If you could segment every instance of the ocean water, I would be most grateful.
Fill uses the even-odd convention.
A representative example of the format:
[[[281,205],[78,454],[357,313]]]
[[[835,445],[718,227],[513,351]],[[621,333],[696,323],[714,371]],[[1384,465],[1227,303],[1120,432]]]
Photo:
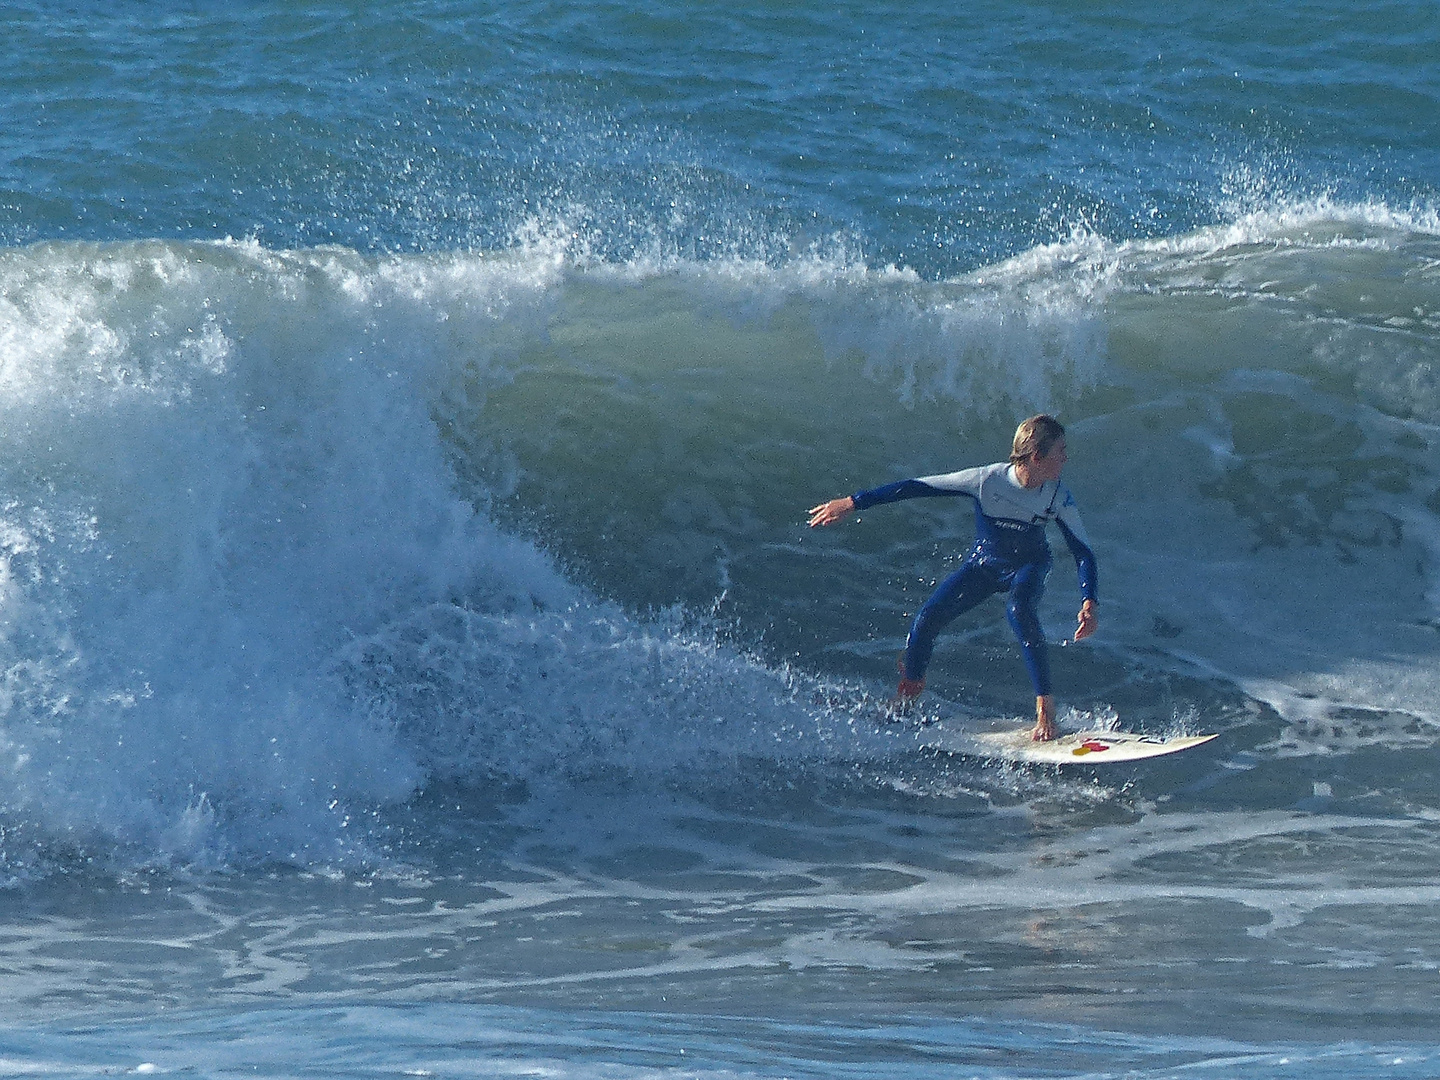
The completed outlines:
[[[0,4],[0,1074],[29,1075],[723,1077],[1432,1077],[1440,1074],[1440,13],[1427,3],[582,3],[210,4]],[[1205,748],[1133,768],[1021,768],[934,747],[1030,711],[1024,670],[997,605],[965,616],[941,642],[922,708],[899,723],[883,709],[909,616],[970,542],[969,509],[950,499],[904,503],[813,533],[803,511],[831,495],[1004,457],[1015,422],[1042,409],[1068,424],[1071,483],[1100,558],[1100,632],[1053,652],[1063,726],[1219,733]],[[1078,594],[1062,547],[1042,612],[1055,640],[1072,627]]]

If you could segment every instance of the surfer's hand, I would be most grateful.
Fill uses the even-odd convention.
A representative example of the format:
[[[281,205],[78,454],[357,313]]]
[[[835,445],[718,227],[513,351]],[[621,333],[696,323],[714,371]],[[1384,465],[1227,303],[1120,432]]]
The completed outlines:
[[[1098,623],[1098,608],[1094,601],[1087,599],[1083,603],[1078,615],[1078,625],[1074,637],[1077,642],[1089,636],[1096,630]]]
[[[855,510],[854,497],[846,496],[837,499],[833,499],[814,507],[808,511],[809,515],[808,524],[811,528],[833,524],[842,520]]]

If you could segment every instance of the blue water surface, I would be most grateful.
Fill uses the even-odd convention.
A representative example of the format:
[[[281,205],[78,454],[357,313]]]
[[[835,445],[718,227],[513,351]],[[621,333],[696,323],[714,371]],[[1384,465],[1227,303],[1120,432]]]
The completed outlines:
[[[1440,6],[1421,0],[1268,3],[735,1],[52,4],[0,0],[0,998],[0,1073],[682,1077],[1434,1076],[1440,731]],[[1047,408],[1072,425],[1069,473],[1100,556],[1105,617],[1095,642],[1054,650],[1068,724],[1216,732],[1219,740],[1139,774],[1030,770],[937,747],[926,729],[1019,723],[1032,701],[998,612],[980,613],[944,640],[924,713],[903,724],[885,706],[907,618],[970,543],[969,518],[931,500],[814,534],[803,509],[845,491],[1002,458],[1016,419]],[[1074,627],[1073,579],[1059,558],[1043,615],[1058,638]]]
[[[1437,14],[1431,4],[1182,5],[1023,3],[952,5],[511,4],[415,3],[376,8],[335,5],[154,6],[117,13],[8,4],[3,86],[8,120],[0,137],[0,234],[15,244],[46,238],[251,237],[280,248],[338,243],[368,251],[505,247],[536,214],[584,229],[601,255],[623,259],[651,246],[704,256],[741,252],[773,259],[838,234],[870,261],[943,276],[1088,228],[1115,239],[1175,234],[1276,195],[1407,202],[1432,199],[1437,175]]]

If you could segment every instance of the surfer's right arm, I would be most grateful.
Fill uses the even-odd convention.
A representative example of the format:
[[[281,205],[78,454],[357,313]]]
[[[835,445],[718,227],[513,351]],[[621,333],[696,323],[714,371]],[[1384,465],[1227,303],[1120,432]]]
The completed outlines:
[[[808,524],[811,528],[833,524],[842,520],[856,509],[855,499],[851,496],[845,496],[828,501],[812,508],[809,512],[809,519]]]
[[[925,497],[963,495],[978,499],[980,482],[985,471],[984,466],[947,474],[901,480],[875,488],[857,492],[853,495],[830,500],[811,509],[809,523],[811,528],[840,522],[852,512],[887,503]]]

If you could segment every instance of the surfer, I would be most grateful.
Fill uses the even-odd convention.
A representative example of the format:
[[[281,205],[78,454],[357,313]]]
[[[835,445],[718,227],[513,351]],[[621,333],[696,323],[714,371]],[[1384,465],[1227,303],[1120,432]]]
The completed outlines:
[[[967,496],[975,505],[976,541],[960,568],[943,580],[915,617],[899,662],[898,700],[910,702],[924,690],[925,675],[939,631],[990,595],[1007,592],[1007,616],[1020,644],[1036,696],[1036,723],[1031,736],[1036,741],[1052,740],[1056,734],[1048,652],[1037,609],[1051,565],[1051,552],[1045,536],[1045,526],[1054,521],[1076,561],[1082,598],[1074,641],[1087,637],[1097,628],[1097,566],[1072,493],[1059,479],[1067,459],[1064,427],[1051,416],[1041,414],[1023,421],[1016,430],[1009,461],[939,475],[904,480],[827,501],[809,510],[809,527],[835,524],[859,509],[907,499],[934,496]]]

